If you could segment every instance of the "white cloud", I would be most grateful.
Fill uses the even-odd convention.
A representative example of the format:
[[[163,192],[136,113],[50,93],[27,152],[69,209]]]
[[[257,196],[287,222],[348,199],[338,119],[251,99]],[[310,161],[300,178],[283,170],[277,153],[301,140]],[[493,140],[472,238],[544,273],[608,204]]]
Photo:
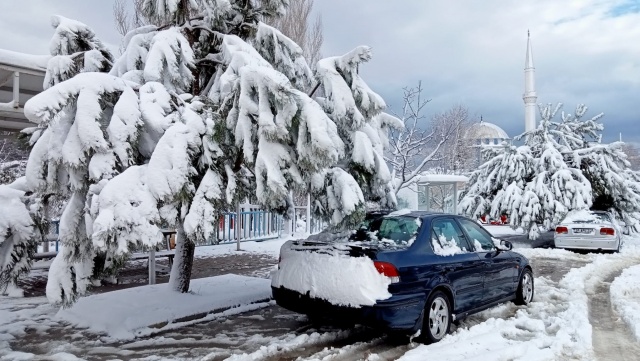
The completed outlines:
[[[593,0],[571,1],[544,0],[530,1],[475,1],[471,0],[437,1],[406,0],[402,2],[355,0],[316,0],[317,10],[322,14],[325,27],[325,54],[343,53],[353,46],[366,43],[374,48],[374,60],[363,68],[367,81],[386,98],[392,106],[399,106],[401,88],[421,80],[433,102],[429,107],[433,112],[442,111],[461,101],[472,111],[498,124],[512,134],[523,131],[523,103],[521,98],[524,84],[523,70],[525,57],[527,29],[531,29],[539,102],[564,102],[566,111],[571,111],[578,102],[586,103],[592,110],[589,114],[605,113],[606,139],[616,138],[623,128],[632,139],[640,140],[640,108],[635,104],[640,103],[640,47],[635,45],[640,37],[640,14],[634,13],[611,17],[612,10],[626,2]]]
[[[523,74],[527,29],[531,30],[535,61],[539,102],[564,102],[566,110],[571,111],[578,102],[586,103],[592,110],[589,114],[605,112],[606,140],[616,139],[621,131],[628,140],[640,141],[640,48],[637,43],[640,38],[640,13],[620,13],[620,9],[636,9],[626,0],[490,0],[486,1],[468,0],[436,1],[412,0],[395,1],[381,0],[315,0],[316,10],[322,14],[325,33],[324,55],[342,54],[361,44],[373,46],[374,59],[361,70],[372,87],[383,95],[389,104],[398,108],[403,87],[414,85],[421,79],[427,96],[434,100],[428,107],[432,112],[444,111],[459,102],[467,105],[472,112],[498,124],[512,135],[523,131]],[[32,53],[46,53],[52,32],[49,22],[50,15],[59,14],[85,22],[108,44],[118,44],[120,38],[113,26],[111,1],[61,0],[27,0],[23,1],[5,1],[0,12],[0,48]]]

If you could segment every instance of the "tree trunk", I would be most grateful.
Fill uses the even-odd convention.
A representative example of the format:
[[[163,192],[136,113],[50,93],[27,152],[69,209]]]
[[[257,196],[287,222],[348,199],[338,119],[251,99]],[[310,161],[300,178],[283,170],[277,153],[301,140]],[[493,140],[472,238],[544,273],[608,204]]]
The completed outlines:
[[[182,293],[187,293],[189,290],[193,263],[195,250],[195,243],[186,237],[182,224],[181,223],[177,228],[175,255],[171,271],[169,283],[170,286],[174,291]]]

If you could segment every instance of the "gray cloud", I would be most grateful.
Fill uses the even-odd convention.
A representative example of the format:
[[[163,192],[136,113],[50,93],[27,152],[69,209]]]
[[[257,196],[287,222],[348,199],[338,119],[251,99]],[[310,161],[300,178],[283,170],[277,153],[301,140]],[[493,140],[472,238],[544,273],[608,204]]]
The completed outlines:
[[[624,13],[626,0],[595,0],[569,1],[546,0],[526,1],[499,0],[481,1],[468,0],[444,1],[406,0],[399,2],[380,0],[316,0],[316,10],[323,18],[325,41],[323,52],[326,56],[343,54],[358,45],[370,45],[374,52],[374,59],[362,68],[362,74],[373,89],[382,94],[392,109],[401,107],[402,87],[415,85],[422,79],[426,97],[433,99],[428,108],[431,113],[441,112],[460,102],[469,107],[471,113],[500,125],[511,135],[519,134],[524,129],[522,96],[524,80],[523,72],[527,29],[531,29],[536,70],[538,101],[542,103],[564,102],[566,111],[572,112],[577,103],[586,103],[590,108],[589,116],[604,112],[605,140],[615,140],[622,131],[624,140],[640,142],[640,48],[636,45],[640,35],[640,13]],[[59,14],[88,23],[103,41],[116,47],[121,39],[113,27],[111,1],[59,0],[8,1],[0,15],[0,48],[36,54],[46,53],[52,32],[49,22],[50,15]]]

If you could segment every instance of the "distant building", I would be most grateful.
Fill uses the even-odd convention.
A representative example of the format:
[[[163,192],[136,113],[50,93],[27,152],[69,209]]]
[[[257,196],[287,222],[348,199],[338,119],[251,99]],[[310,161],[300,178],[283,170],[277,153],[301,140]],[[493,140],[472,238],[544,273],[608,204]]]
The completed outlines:
[[[523,99],[525,106],[525,131],[527,132],[535,129],[537,126],[536,116],[537,112],[537,94],[535,88],[535,70],[533,60],[533,56],[530,35],[529,31],[528,33],[527,46],[525,62],[525,90],[523,95]]]
[[[16,132],[28,127],[36,126],[29,122],[24,115],[24,105],[28,99],[43,91],[43,86],[46,70],[47,62],[51,56],[42,56],[26,54],[0,49],[0,132]]]
[[[475,164],[472,164],[472,169],[483,162],[481,155],[482,148],[489,147],[498,147],[513,143],[511,137],[500,127],[492,123],[486,122],[481,119],[480,122],[472,125],[465,135],[465,138],[470,146],[476,148],[474,154]],[[535,70],[533,62],[533,55],[530,34],[528,31],[527,45],[524,71],[525,77],[525,89],[523,94],[524,108],[524,132],[534,130],[537,126],[536,116],[537,112],[537,93],[535,89]]]

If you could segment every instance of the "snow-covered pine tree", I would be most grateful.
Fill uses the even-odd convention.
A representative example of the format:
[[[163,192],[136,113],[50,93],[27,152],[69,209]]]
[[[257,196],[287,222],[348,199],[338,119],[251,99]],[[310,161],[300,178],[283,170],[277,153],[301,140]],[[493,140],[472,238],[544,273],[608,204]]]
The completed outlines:
[[[61,234],[68,249],[52,268],[58,270],[50,280],[51,301],[67,303],[83,292],[87,282],[80,285],[78,274],[92,266],[88,254],[101,250],[116,257],[125,255],[134,244],[153,244],[159,221],[178,228],[176,256],[169,285],[180,292],[188,291],[195,239],[211,239],[217,214],[233,209],[237,203],[251,197],[267,209],[286,214],[292,210],[291,189],[312,190],[320,200],[320,212],[336,225],[351,225],[363,217],[365,196],[393,206],[386,182],[388,173],[381,156],[386,140],[385,128],[395,120],[381,112],[385,104],[357,75],[357,65],[371,56],[367,48],[359,48],[346,56],[330,59],[328,68],[335,74],[322,76],[324,86],[335,90],[319,104],[302,91],[315,81],[299,47],[275,29],[258,20],[283,13],[287,1],[281,0],[188,0],[146,0],[143,15],[168,21],[162,27],[144,26],[127,34],[127,48],[108,74],[79,74],[33,98],[28,105],[28,116],[47,128],[64,123],[70,131],[59,131],[65,144],[71,138],[75,149],[67,154],[62,167],[70,176],[70,199],[61,220]],[[46,161],[36,161],[31,168],[35,185],[46,184]],[[42,150],[57,147],[48,141],[34,148],[34,159],[46,159]],[[73,129],[83,126],[82,132]]]
[[[460,208],[463,213],[475,218],[492,213],[492,199],[499,208],[505,208],[514,205],[517,210],[520,205],[510,199],[522,197],[525,185],[533,178],[532,167],[530,163],[532,159],[529,147],[516,147],[510,144],[506,144],[501,148],[487,148],[482,150],[483,156],[487,160],[471,175],[467,189],[463,193],[464,197],[460,203]]]
[[[570,210],[595,209],[612,211],[632,229],[638,229],[640,214],[640,173],[631,170],[619,143],[601,144],[601,131],[605,128],[598,121],[603,114],[587,119],[582,119],[588,108],[580,104],[573,115],[562,112],[560,122],[553,121],[561,107],[560,103],[555,109],[548,105],[541,108],[541,120],[538,128],[516,138],[525,138],[525,145],[517,147],[511,146],[494,150],[495,154],[472,175],[469,188],[461,195],[460,206],[464,213],[476,217],[487,213],[495,217],[507,212],[512,227],[522,227],[532,239],[537,238],[540,232],[548,229],[559,222]]]
[[[32,212],[41,232],[45,233],[50,215],[46,212],[49,196],[68,198],[60,220],[60,238],[62,249],[51,266],[47,288],[48,297],[52,302],[66,304],[73,302],[78,294],[84,292],[92,277],[100,274],[104,269],[93,265],[99,250],[91,243],[92,201],[108,180],[131,165],[145,160],[139,149],[141,145],[153,149],[153,133],[144,130],[149,129],[162,133],[166,125],[153,123],[158,117],[152,116],[162,112],[160,101],[143,118],[138,96],[141,85],[104,73],[111,68],[112,58],[90,28],[78,22],[60,17],[54,17],[55,34],[51,43],[52,58],[47,69],[48,88],[28,101],[25,107],[25,115],[38,126],[31,138],[33,146],[27,166],[26,182],[29,190],[33,192]],[[76,63],[79,58],[84,66],[68,67],[64,64]],[[109,252],[100,252],[101,259],[110,258]],[[166,121],[163,113],[160,121]]]
[[[35,231],[35,226],[27,207],[25,193],[23,189],[25,178],[21,178],[10,185],[0,185],[0,295],[21,296],[22,293],[17,286],[17,281],[20,276],[29,272],[31,265],[31,257],[35,253],[37,245]]]

